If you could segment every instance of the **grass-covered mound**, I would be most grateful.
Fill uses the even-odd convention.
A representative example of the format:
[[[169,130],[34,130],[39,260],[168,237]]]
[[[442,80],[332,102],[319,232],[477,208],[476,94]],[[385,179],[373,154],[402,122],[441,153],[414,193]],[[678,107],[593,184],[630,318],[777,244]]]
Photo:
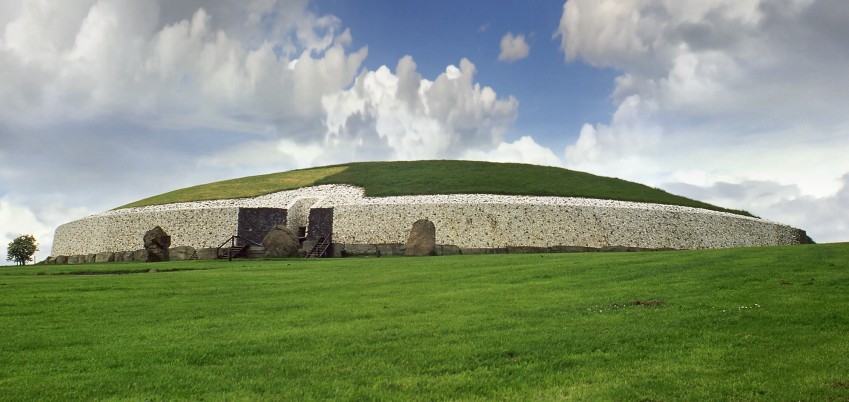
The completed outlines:
[[[139,263],[0,268],[0,400],[628,400],[849,400],[849,316],[845,313],[849,282],[849,244],[822,245],[646,253],[612,253],[291,260],[193,261],[152,264]],[[66,275],[82,269],[85,276]]]
[[[688,206],[749,215],[745,212],[729,210],[669,193],[659,189],[628,181],[560,168],[525,164],[443,160],[433,161],[367,162],[321,167],[235,179],[185,188],[148,198],[126,205],[122,208],[194,201],[252,197],[281,191],[322,184],[347,184],[363,187],[367,196],[375,197],[409,195],[454,194],[486,194],[552,196],[594,198]]]

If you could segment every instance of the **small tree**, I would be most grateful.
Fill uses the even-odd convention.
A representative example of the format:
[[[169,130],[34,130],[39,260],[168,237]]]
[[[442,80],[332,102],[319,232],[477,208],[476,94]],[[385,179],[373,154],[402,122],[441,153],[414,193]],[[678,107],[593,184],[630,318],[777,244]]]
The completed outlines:
[[[21,235],[8,244],[7,253],[7,261],[14,261],[19,265],[26,265],[27,261],[32,261],[32,258],[36,251],[38,251],[38,246],[33,235]]]

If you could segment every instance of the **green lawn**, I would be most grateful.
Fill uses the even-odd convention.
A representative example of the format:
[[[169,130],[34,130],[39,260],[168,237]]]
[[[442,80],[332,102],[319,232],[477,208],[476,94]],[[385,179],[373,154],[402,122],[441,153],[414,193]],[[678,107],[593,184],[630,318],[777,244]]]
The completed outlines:
[[[524,164],[445,160],[428,161],[364,162],[307,169],[229,180],[186,188],[144,199],[121,207],[122,208],[192,201],[252,197],[280,191],[321,184],[348,184],[364,187],[367,196],[377,197],[407,195],[452,194],[498,194],[595,198],[689,206],[749,215],[747,212],[727,209],[668,193],[662,190],[628,181],[559,168]]]
[[[0,272],[0,400],[301,400],[305,399],[380,400],[849,400],[849,243],[789,247],[638,253],[601,253],[255,261],[197,261],[149,264],[5,267]],[[106,275],[67,275],[75,271],[113,273]]]

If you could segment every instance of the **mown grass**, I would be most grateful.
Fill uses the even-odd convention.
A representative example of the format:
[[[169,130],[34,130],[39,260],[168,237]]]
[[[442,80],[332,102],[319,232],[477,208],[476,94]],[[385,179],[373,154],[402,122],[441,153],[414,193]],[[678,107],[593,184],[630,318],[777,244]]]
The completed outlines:
[[[731,210],[668,193],[662,190],[623,180],[559,168],[524,164],[443,160],[433,161],[369,162],[355,163],[249,177],[186,188],[135,202],[120,208],[190,201],[249,197],[318,184],[348,184],[364,187],[367,196],[375,197],[409,195],[452,194],[496,194],[595,198],[689,206],[749,215],[746,211]]]
[[[346,169],[343,165],[316,168],[253,176],[216,182],[180,189],[143,199],[120,207],[125,208],[167,204],[171,203],[197,201],[242,198],[254,197],[281,191],[290,190],[315,185],[315,181]]]
[[[313,400],[455,400],[849,400],[849,317],[845,312],[849,290],[849,243],[788,247],[675,252],[518,255],[212,262],[197,261],[154,264],[108,264],[76,267],[87,272],[146,271],[154,266],[159,272],[122,275],[74,275],[67,265],[0,269],[0,400]]]

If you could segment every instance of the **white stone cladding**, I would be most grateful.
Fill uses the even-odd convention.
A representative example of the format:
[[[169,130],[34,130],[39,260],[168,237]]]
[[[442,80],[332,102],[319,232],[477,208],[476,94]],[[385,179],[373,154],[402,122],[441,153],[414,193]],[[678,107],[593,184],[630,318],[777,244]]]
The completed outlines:
[[[494,203],[471,204],[390,204],[342,205],[334,208],[333,242],[337,243],[364,244],[404,243],[411,226],[418,219],[429,219],[436,225],[436,244],[449,244],[464,248],[499,248],[522,246],[538,247],[567,246],[602,247],[613,246],[686,249],[778,245],[797,243],[795,228],[759,220],[742,218],[732,215],[709,214],[691,211],[675,211],[599,206]]]
[[[372,244],[405,243],[410,228],[416,220],[426,218],[435,223],[438,243],[466,248],[502,248],[510,246],[548,247],[555,246],[669,248],[684,249],[798,244],[798,230],[783,224],[727,213],[687,207],[582,198],[487,195],[436,195],[369,198],[363,196],[363,189],[345,185],[321,185],[251,198],[183,203],[108,211],[60,226],[56,231],[52,255],[75,255],[109,251],[113,252],[140,249],[144,232],[158,225],[171,235],[173,246],[214,247],[237,231],[239,208],[286,208],[300,226],[306,226],[305,218],[309,208],[333,208],[333,243]]]
[[[59,226],[56,230],[51,255],[82,255],[108,251],[113,252],[138,250],[144,248],[143,239],[144,233],[158,225],[171,236],[171,247],[188,246],[196,248],[215,247],[228,238],[237,233],[238,219],[238,208],[218,208],[130,211],[119,213],[111,212],[95,215]]]

